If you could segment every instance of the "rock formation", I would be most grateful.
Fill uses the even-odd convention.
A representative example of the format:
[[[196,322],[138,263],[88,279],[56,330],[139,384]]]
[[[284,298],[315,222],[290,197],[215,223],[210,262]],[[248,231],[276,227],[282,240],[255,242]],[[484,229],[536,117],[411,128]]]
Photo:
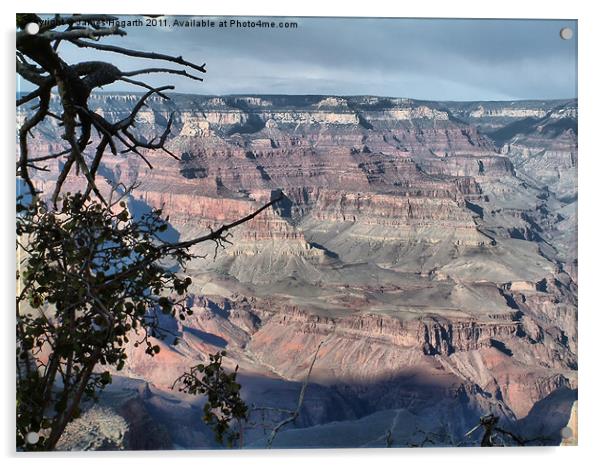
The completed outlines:
[[[408,443],[418,428],[437,430],[439,421],[455,424],[445,432],[459,435],[484,413],[494,412],[519,429],[521,419],[545,419],[546,411],[533,406],[560,390],[577,389],[576,101],[445,103],[374,97],[294,96],[206,96],[174,95],[170,102],[154,98],[138,117],[137,129],[148,138],[165,126],[170,111],[177,111],[170,147],[182,160],[149,153],[152,171],[135,155],[108,156],[102,175],[110,182],[141,183],[130,202],[132,212],[162,206],[179,237],[187,238],[241,217],[283,191],[285,200],[233,232],[233,245],[213,256],[213,245],[199,246],[195,252],[208,258],[195,260],[187,272],[194,277],[192,300],[196,313],[184,322],[167,322],[182,338],[179,347],[161,342],[162,352],[152,360],[132,348],[126,373],[165,391],[183,370],[205,359],[207,354],[226,347],[232,366],[239,364],[248,398],[289,404],[299,381],[303,379],[316,346],[322,341],[308,393],[315,394],[295,428],[286,432],[284,446],[333,446],[332,436],[315,437],[316,432],[339,432],[329,422],[344,422],[353,433],[355,423],[374,423],[368,430],[384,428],[375,438],[358,436],[349,446],[377,445],[388,424],[406,429],[393,445]],[[107,94],[93,97],[93,107],[108,118],[119,119],[132,106],[134,95]],[[60,148],[59,129],[49,123],[34,150],[45,151]],[[179,444],[188,448],[208,445],[192,436]],[[248,445],[261,446],[261,432],[251,432]]]

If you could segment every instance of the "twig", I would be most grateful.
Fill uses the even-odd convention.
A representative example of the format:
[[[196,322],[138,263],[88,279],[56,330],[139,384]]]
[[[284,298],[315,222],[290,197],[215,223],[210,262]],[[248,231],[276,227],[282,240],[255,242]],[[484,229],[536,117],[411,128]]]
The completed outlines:
[[[75,39],[84,38],[95,38],[113,35],[125,36],[127,33],[123,30],[115,26],[107,29],[77,29],[66,31],[49,31],[38,34],[38,37],[49,41],[60,40],[67,40],[71,41]]]
[[[209,234],[195,239],[176,243],[167,244],[163,247],[167,249],[174,249],[187,248],[202,242],[219,239],[223,237],[224,233],[233,228],[252,219],[266,209],[278,202],[284,198],[283,192],[280,192],[279,196],[247,216],[229,224],[223,225],[217,230],[213,231]]]
[[[79,47],[84,47],[93,48],[98,50],[111,52],[133,57],[167,61],[189,67],[203,73],[206,73],[205,64],[197,65],[191,62],[185,60],[181,57],[183,56],[175,57],[158,53],[150,52],[137,51],[111,45],[93,43],[79,39],[75,39],[70,41]]]
[[[136,76],[141,74],[160,73],[164,73],[180,75],[194,80],[203,81],[203,79],[199,77],[190,74],[185,70],[178,70],[166,68],[147,68],[145,69],[138,70],[127,72],[123,72],[121,76],[129,77]]]
[[[280,193],[278,197],[253,212],[245,217],[229,224],[223,226],[207,235],[187,241],[175,243],[165,243],[158,247],[157,252],[162,254],[179,249],[185,249],[202,242],[211,241],[224,241],[224,233],[233,228],[252,219],[268,208],[284,198],[284,194]],[[126,270],[107,277],[104,285],[109,285],[116,281],[123,280],[134,274],[141,268],[156,260],[155,257],[148,256],[138,262],[133,264]]]
[[[167,100],[169,96],[162,91],[173,90],[173,86],[154,87],[131,77],[156,73],[167,73],[201,81],[201,77],[193,75],[186,69],[175,69],[157,66],[123,72],[111,63],[100,61],[81,62],[71,65],[65,62],[57,53],[58,44],[62,41],[67,41],[77,46],[139,58],[164,61],[181,65],[195,71],[206,73],[205,65],[197,65],[178,56],[133,50],[116,46],[100,44],[94,41],[106,36],[127,34],[117,27],[102,27],[102,22],[113,21],[118,18],[107,15],[74,15],[63,17],[56,15],[51,21],[43,22],[39,16],[31,14],[18,16],[17,20],[20,30],[17,34],[16,68],[20,76],[36,85],[37,89],[16,99],[17,107],[39,98],[38,111],[24,123],[20,132],[20,157],[16,170],[34,195],[35,189],[28,170],[43,170],[34,163],[67,156],[58,176],[51,197],[55,206],[63,187],[74,167],[77,174],[82,174],[87,180],[86,199],[93,193],[103,201],[95,180],[106,146],[110,147],[112,153],[117,154],[116,142],[120,142],[125,148],[122,153],[134,152],[152,169],[152,165],[141,149],[155,150],[159,149],[179,161],[178,156],[164,146],[173,126],[173,113],[169,118],[167,125],[162,133],[148,141],[131,131],[138,113],[150,96],[155,94]],[[114,123],[90,110],[88,100],[94,90],[120,80],[145,88],[149,91],[138,101],[126,118]],[[30,159],[27,148],[28,137],[33,137],[32,130],[47,116],[58,119],[65,130],[63,137],[71,147],[67,150]],[[84,151],[89,144],[92,126],[103,137],[89,167]],[[64,111],[62,115],[56,115],[49,110],[50,93],[54,87],[58,87],[58,94]],[[41,24],[40,32],[33,36],[24,30],[28,21]],[[55,28],[64,25],[68,26],[63,31]],[[217,242],[226,241],[226,237],[218,238]]]
[[[273,428],[268,438],[267,443],[267,448],[271,448],[274,440],[280,429],[296,420],[300,413],[311,374],[320,349],[324,341],[321,341],[318,346],[315,352],[308,371],[300,392],[296,409],[292,413],[291,415],[280,422]]]

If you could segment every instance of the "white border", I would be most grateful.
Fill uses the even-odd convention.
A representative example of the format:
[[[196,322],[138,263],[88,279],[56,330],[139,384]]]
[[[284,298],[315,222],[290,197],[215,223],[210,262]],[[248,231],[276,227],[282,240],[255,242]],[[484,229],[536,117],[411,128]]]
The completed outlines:
[[[28,0],[3,0],[2,7],[3,62],[1,127],[3,140],[1,195],[2,199],[2,281],[2,342],[3,376],[0,388],[3,403],[0,439],[7,464],[37,462],[46,465],[68,463],[105,464],[109,461],[162,466],[172,457],[180,464],[235,464],[288,465],[326,464],[364,465],[368,463],[417,465],[436,463],[446,465],[483,462],[489,466],[515,464],[578,465],[594,463],[601,433],[600,397],[597,393],[602,387],[600,368],[602,330],[599,288],[602,283],[601,259],[599,246],[602,228],[600,203],[602,192],[598,187],[602,182],[602,139],[597,137],[601,130],[602,103],[600,97],[600,53],[602,21],[596,13],[595,2],[574,0],[548,1],[507,0],[495,2],[463,0],[425,0],[393,3],[385,0],[326,2],[322,0],[303,0],[295,2],[253,0],[205,2],[142,0],[104,0],[97,2],[58,0],[39,2]],[[76,11],[80,13],[221,15],[344,16],[515,18],[555,18],[579,20],[579,271],[580,278],[579,361],[579,446],[561,448],[485,449],[367,450],[293,450],[217,452],[213,451],[65,454],[15,455],[14,450],[14,360],[12,317],[14,285],[14,191],[15,114],[14,103],[15,88],[14,61],[14,13],[27,11],[47,13]]]

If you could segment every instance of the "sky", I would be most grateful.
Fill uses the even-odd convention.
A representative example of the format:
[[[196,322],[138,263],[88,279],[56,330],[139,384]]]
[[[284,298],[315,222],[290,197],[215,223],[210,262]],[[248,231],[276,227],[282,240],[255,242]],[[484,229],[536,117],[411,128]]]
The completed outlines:
[[[128,36],[106,38],[103,42],[136,49],[178,55],[197,63],[206,63],[207,72],[202,83],[171,75],[155,75],[146,81],[152,84],[175,84],[177,92],[215,95],[232,94],[312,94],[392,96],[431,100],[497,100],[573,98],[577,96],[577,22],[573,20],[493,20],[334,18],[303,18],[163,17],[162,25],[155,27],[125,27]],[[68,63],[98,59],[108,60],[124,71],[150,66],[147,60],[122,57],[115,54],[101,54],[67,45],[60,45],[63,56]],[[232,18],[241,21],[297,22],[297,28],[267,28],[219,27],[220,20],[229,23]],[[215,27],[173,27],[175,19],[213,20]],[[107,91],[130,91],[132,87],[123,82],[106,87]],[[559,33],[564,26],[573,29],[572,40],[563,40]],[[134,17],[121,16],[125,21]]]

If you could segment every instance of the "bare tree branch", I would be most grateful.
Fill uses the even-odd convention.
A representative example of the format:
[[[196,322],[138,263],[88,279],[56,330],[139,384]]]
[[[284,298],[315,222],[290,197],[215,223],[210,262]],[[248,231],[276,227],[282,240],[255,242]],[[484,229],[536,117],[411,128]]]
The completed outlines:
[[[210,234],[194,239],[177,243],[166,245],[167,248],[172,248],[176,249],[181,248],[187,248],[202,242],[219,239],[223,237],[224,233],[233,228],[252,219],[266,209],[278,202],[284,198],[284,195],[281,191],[277,198],[273,199],[271,201],[247,216],[229,224],[223,225],[217,230],[211,232]]]
[[[137,86],[143,87],[149,90],[154,90],[157,94],[158,95],[167,100],[169,100],[169,97],[168,97],[164,94],[156,91],[156,88],[153,87],[148,84],[141,81],[135,80],[125,77],[121,76],[120,80]]]
[[[500,417],[493,414],[488,414],[480,418],[479,423],[465,434],[467,438],[482,427],[484,431],[480,444],[483,447],[507,446],[507,444],[503,437],[508,437],[516,445],[523,446],[530,444],[539,443],[543,445],[551,439],[545,437],[525,438],[506,429],[499,427],[498,424]],[[501,438],[498,434],[501,434]]]
[[[101,23],[117,20],[111,15],[75,15],[64,17],[58,15],[52,20],[44,22],[37,15],[18,15],[18,25],[23,29],[28,22],[36,22],[42,25],[40,33],[31,36],[23,30],[17,33],[17,72],[25,79],[36,85],[37,89],[17,99],[17,107],[39,98],[38,109],[34,116],[27,120],[20,134],[20,158],[18,162],[18,174],[22,176],[33,196],[37,195],[29,171],[42,169],[34,163],[68,156],[59,174],[51,197],[55,204],[68,177],[74,170],[84,176],[87,182],[86,195],[93,193],[102,199],[94,179],[107,146],[113,154],[117,154],[116,142],[121,143],[124,148],[121,153],[135,152],[151,169],[152,165],[140,149],[153,150],[159,149],[178,160],[177,156],[165,146],[173,123],[173,113],[169,118],[166,128],[156,137],[148,142],[129,129],[134,126],[137,114],[151,95],[155,94],[165,99],[170,99],[163,91],[172,90],[173,86],[154,87],[142,81],[135,80],[131,77],[163,72],[199,81],[203,80],[184,69],[174,69],[162,67],[153,67],[123,72],[110,63],[99,61],[82,62],[71,65],[64,62],[57,54],[58,43],[68,41],[80,47],[87,47],[134,57],[158,60],[179,64],[202,73],[206,71],[204,65],[197,65],[178,57],[157,53],[132,50],[125,48],[100,44],[82,39],[97,39],[111,35],[126,35],[119,27],[102,28]],[[119,80],[148,89],[127,117],[118,122],[110,122],[88,108],[88,98],[94,90]],[[41,155],[30,159],[27,149],[27,139],[31,132],[47,115],[59,120],[65,131],[63,137],[71,148],[54,154]],[[90,132],[93,127],[101,136],[103,151],[97,151],[89,167],[84,151],[90,142]],[[56,115],[49,110],[49,95],[56,85],[63,110],[63,115]],[[67,30],[55,30],[60,26],[67,26]]]
[[[186,249],[201,242],[212,241],[216,242],[216,245],[225,240],[224,235],[233,228],[252,219],[271,206],[275,204],[284,198],[284,194],[282,192],[279,196],[255,211],[243,218],[229,224],[224,225],[217,230],[213,231],[209,234],[201,237],[186,241],[175,243],[165,243],[158,248],[158,252],[169,253],[169,251]],[[148,263],[156,261],[154,257],[146,257],[140,261],[131,265],[127,270],[111,275],[107,276],[106,284],[109,285],[117,281],[124,280],[133,275],[141,268],[145,267]]]
[[[38,34],[39,38],[51,41],[58,40],[72,40],[82,38],[97,38],[105,36],[116,35],[123,36],[127,34],[125,31],[115,26],[108,29],[75,29],[67,31],[49,31]]]
[[[166,61],[186,66],[203,73],[206,73],[205,64],[199,65],[187,61],[182,58],[182,56],[177,57],[151,52],[136,51],[116,46],[103,44],[94,43],[78,39],[71,40],[71,42],[80,47],[84,47],[93,48],[98,50],[112,52],[132,57],[153,59]]]
[[[312,371],[320,349],[324,341],[321,341],[318,345],[310,365],[305,379],[300,392],[296,408],[291,415],[280,422],[273,428],[267,440],[267,448],[271,448],[276,436],[280,430],[285,426],[295,421],[299,415],[302,407],[306,391]]]
[[[27,136],[30,130],[43,120],[49,106],[50,98],[50,94],[49,90],[40,96],[40,104],[36,113],[25,121],[19,130],[19,147],[20,153],[18,165],[19,165],[19,174],[26,184],[27,184],[32,196],[36,195],[37,191],[32,181],[28,171],[29,163],[28,155]]]
[[[142,74],[159,73],[165,73],[179,75],[189,78],[194,80],[203,81],[203,79],[194,75],[189,74],[186,70],[179,70],[167,68],[148,68],[144,69],[126,72],[122,72],[122,76],[128,77],[135,76]]]

